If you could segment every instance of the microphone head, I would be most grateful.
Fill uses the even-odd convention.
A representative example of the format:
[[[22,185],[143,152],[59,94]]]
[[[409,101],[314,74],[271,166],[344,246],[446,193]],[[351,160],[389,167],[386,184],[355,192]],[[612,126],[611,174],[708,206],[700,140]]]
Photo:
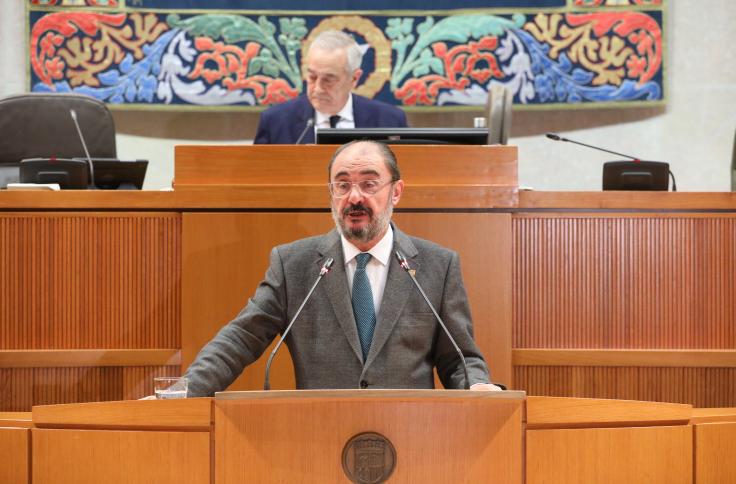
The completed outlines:
[[[313,126],[315,121],[314,120],[313,118],[310,118],[307,120],[306,127],[311,127]]]
[[[396,252],[395,250],[395,255],[400,265],[404,270],[409,271],[410,269],[408,262],[401,252],[398,249]]]
[[[330,271],[330,269],[334,262],[334,258],[328,258],[324,263],[321,269],[320,270],[320,276],[322,276],[326,274]]]
[[[558,134],[552,133],[546,133],[546,137],[552,140],[559,141],[564,140]]]
[[[75,121],[77,121],[77,115],[75,110],[74,109],[70,109],[70,112],[69,110],[72,119]]]

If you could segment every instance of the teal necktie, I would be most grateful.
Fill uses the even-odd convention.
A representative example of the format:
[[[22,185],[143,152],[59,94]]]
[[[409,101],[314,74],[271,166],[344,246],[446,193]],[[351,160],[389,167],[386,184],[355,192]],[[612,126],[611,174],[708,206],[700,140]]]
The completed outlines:
[[[352,304],[363,355],[363,360],[365,363],[370,347],[376,322],[372,293],[369,281],[366,272],[366,266],[372,256],[368,253],[361,253],[356,256],[357,266],[353,279],[352,296]]]

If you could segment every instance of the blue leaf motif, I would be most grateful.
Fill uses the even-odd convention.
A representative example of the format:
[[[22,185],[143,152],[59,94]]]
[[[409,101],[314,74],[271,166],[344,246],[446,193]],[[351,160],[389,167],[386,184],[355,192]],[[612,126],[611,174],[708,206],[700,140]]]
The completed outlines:
[[[559,56],[558,60],[560,69],[565,72],[569,72],[572,68],[572,64],[567,55],[564,51]]]
[[[119,80],[120,76],[118,70],[109,70],[109,71],[98,74],[98,78],[103,85],[111,86],[116,84]]]
[[[574,82],[581,84],[587,84],[592,80],[594,76],[592,72],[587,72],[579,68],[575,68],[572,72],[572,78]]]
[[[123,74],[128,74],[132,68],[133,66],[133,59],[132,54],[128,53],[120,64],[120,72]]]

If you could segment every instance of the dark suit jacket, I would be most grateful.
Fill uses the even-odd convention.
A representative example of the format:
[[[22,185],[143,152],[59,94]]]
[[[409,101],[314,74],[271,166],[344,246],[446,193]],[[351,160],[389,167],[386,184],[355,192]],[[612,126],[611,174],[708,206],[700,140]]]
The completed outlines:
[[[463,370],[456,352],[407,274],[392,256],[382,302],[369,354],[364,363],[353,313],[341,242],[337,230],[325,235],[305,239],[273,248],[271,255],[270,267],[252,299],[236,318],[220,330],[216,337],[203,348],[185,374],[189,379],[189,396],[207,396],[226,389],[248,365],[257,359],[279,333],[283,332],[312,285],[324,261],[329,257],[335,258],[332,270],[323,278],[285,339],[293,359],[297,389],[367,388],[433,388],[435,366],[444,387],[457,389],[464,388]],[[468,366],[470,384],[489,382],[488,368],[473,339],[471,317],[457,254],[428,241],[408,236],[394,227],[394,250],[401,250],[416,273],[417,278],[463,352]]]
[[[304,130],[309,119],[314,119],[315,112],[306,95],[302,94],[296,98],[282,104],[275,105],[266,110],[261,114],[254,144],[294,144]],[[384,103],[353,94],[353,112],[356,128],[389,127],[407,127],[407,122],[405,114],[401,109]],[[307,130],[300,144],[311,144],[315,142],[314,129],[312,128]]]

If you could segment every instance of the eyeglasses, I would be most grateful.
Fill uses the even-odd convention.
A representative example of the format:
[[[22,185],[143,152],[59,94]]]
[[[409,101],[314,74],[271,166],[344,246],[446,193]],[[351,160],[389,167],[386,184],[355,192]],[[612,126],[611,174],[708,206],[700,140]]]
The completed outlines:
[[[337,181],[328,183],[329,190],[333,197],[338,198],[342,198],[347,196],[351,193],[353,186],[357,186],[360,193],[366,196],[371,196],[376,194],[387,185],[392,183],[392,181],[383,183],[379,180],[364,180],[359,182]]]

